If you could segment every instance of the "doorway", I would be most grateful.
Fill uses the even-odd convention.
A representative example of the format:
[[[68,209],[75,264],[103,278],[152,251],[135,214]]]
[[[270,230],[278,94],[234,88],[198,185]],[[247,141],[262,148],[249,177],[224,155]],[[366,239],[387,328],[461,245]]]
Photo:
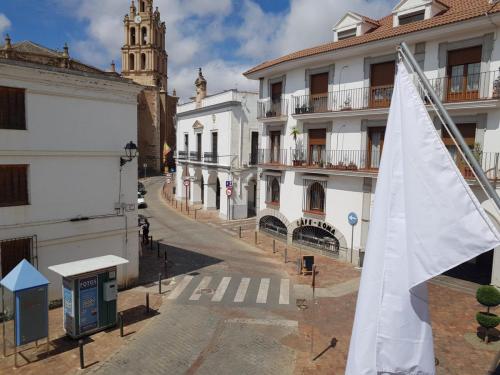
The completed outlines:
[[[250,165],[256,165],[257,163],[258,143],[258,137],[259,133],[257,132],[252,132],[251,135],[251,148],[250,161]]]
[[[197,161],[201,161],[202,147],[202,135],[203,134],[199,133],[197,135],[197,150],[196,159]]]
[[[271,147],[270,159],[270,163],[274,163],[279,164],[280,162],[280,140],[281,132],[279,131],[271,131],[270,133]]]
[[[217,178],[216,189],[216,209],[219,210],[220,210],[220,195],[221,187],[219,178]]]
[[[461,264],[444,273],[445,275],[483,285],[488,285],[491,283],[494,249],[480,255],[479,256]]]
[[[390,105],[393,89],[395,74],[395,61],[385,62],[371,65],[370,88],[370,108],[388,107]]]
[[[257,185],[255,179],[251,179],[248,183],[247,192],[247,217],[252,217],[256,216],[256,195],[257,197],[256,190]]]
[[[201,187],[201,202],[203,206],[205,202],[205,185],[203,176],[201,176],[201,183],[200,181]]]

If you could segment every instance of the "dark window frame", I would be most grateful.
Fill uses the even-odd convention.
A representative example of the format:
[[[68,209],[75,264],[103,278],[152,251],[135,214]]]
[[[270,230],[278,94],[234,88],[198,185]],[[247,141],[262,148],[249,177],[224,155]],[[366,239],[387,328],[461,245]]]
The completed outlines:
[[[27,130],[26,123],[26,89],[13,87],[0,86],[0,129],[9,130]]]
[[[425,10],[422,10],[414,12],[411,13],[398,16],[398,21],[400,26],[409,24],[415,22],[425,20]]]
[[[25,164],[2,164],[0,167],[0,207],[6,207],[30,205],[29,186],[29,165]],[[10,185],[8,179],[11,178]]]
[[[357,27],[354,27],[354,28],[342,31],[341,32],[337,32],[337,40],[339,41],[343,40],[357,36]]]

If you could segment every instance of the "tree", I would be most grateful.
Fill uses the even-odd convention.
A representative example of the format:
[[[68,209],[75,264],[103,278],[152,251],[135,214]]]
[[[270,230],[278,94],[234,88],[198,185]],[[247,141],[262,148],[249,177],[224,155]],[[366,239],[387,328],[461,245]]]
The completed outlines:
[[[493,313],[490,313],[490,308],[500,305],[500,292],[495,286],[489,285],[485,285],[478,288],[476,294],[476,298],[479,303],[487,307],[487,312],[478,312],[476,315],[476,319],[479,324],[485,329],[485,342],[488,343],[489,339],[489,330],[495,327],[500,324],[500,317]]]

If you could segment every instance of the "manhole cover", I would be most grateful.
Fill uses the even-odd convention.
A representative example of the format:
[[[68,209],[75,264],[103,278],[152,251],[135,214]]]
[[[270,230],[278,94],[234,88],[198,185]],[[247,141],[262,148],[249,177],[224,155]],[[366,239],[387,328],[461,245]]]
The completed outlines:
[[[200,289],[200,294],[213,294],[214,292],[214,290],[209,288],[203,288],[205,289]]]

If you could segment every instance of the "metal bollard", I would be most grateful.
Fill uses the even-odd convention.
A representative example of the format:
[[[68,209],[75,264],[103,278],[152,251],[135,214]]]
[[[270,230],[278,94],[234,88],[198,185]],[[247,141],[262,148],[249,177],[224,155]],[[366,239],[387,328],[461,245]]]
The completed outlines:
[[[316,265],[313,264],[312,269],[312,281],[311,285],[313,289],[313,296],[314,294],[315,286],[316,270]]]
[[[183,210],[183,202],[181,202],[180,209],[181,213]]]
[[[84,358],[83,341],[81,338],[78,342],[79,349],[80,363],[80,369],[84,369]]]
[[[276,251],[276,247],[275,244],[276,246],[275,241],[273,238],[273,253],[274,255]]]
[[[119,318],[120,337],[123,337],[124,336],[123,321],[123,312],[119,312],[118,316]]]
[[[149,314],[150,312],[150,308],[149,293],[146,293],[146,314]]]
[[[162,294],[161,285],[162,275],[160,272],[158,275],[158,283],[159,293],[160,295]]]
[[[153,236],[150,236],[150,241],[149,246],[150,244],[150,250],[153,250]]]
[[[284,262],[286,265],[287,261],[287,249],[285,246],[284,253]]]
[[[164,258],[165,268],[167,265],[167,252],[165,249],[164,254]]]
[[[254,239],[256,245],[258,243],[257,232],[256,230],[254,233]]]
[[[242,229],[240,225],[239,228],[239,238],[242,238]]]
[[[190,205],[186,204],[187,215],[189,216],[189,206]]]
[[[159,259],[160,255],[160,244],[161,243],[157,242],[157,256]]]

